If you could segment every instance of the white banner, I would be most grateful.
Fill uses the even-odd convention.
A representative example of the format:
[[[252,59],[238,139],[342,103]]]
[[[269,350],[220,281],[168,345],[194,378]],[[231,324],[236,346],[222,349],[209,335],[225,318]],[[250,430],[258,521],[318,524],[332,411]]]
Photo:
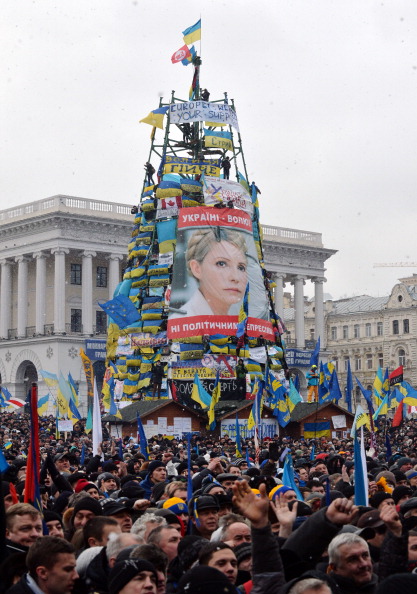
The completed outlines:
[[[273,438],[275,434],[279,436],[279,429],[277,420],[275,418],[271,419],[262,419],[259,428],[260,435],[264,438]],[[233,418],[221,420],[221,437],[227,435],[234,441],[236,437],[236,419]],[[254,427],[250,431],[247,426],[247,419],[239,419],[238,422],[241,439],[253,438],[254,434]]]
[[[73,428],[73,424],[71,420],[58,420],[58,431],[61,432],[72,432]]]
[[[346,420],[346,416],[343,414],[339,415],[336,415],[331,417],[333,424],[334,428],[336,429],[345,428],[347,427]]]
[[[205,204],[210,205],[222,203],[226,206],[228,202],[232,202],[234,208],[246,211],[248,214],[253,215],[253,207],[251,199],[244,187],[239,183],[233,181],[210,176],[205,178],[205,182],[203,188]]]
[[[267,356],[265,347],[255,347],[249,349],[249,358],[254,360],[260,363],[266,363],[267,360]]]
[[[191,101],[187,102],[180,102],[169,105],[170,122],[174,124],[180,124],[192,122],[198,122],[202,121],[220,123],[232,126],[239,132],[238,120],[235,112],[230,105],[219,103],[212,103],[201,101]]]

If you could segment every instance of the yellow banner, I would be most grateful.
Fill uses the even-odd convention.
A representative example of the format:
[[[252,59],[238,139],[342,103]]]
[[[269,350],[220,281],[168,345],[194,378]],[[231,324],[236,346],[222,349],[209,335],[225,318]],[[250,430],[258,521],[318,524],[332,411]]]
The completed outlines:
[[[80,349],[80,355],[82,359],[84,371],[86,379],[87,387],[87,396],[93,399],[94,395],[93,381],[94,381],[93,367],[90,359],[88,358],[83,349]]]
[[[205,136],[204,141],[205,147],[210,148],[215,148],[227,150],[232,150],[233,148],[231,139],[213,136]]]
[[[220,173],[220,168],[215,166],[211,166],[203,164],[174,163],[168,164],[168,163],[164,166],[163,171],[165,173],[174,173],[194,175],[203,173],[208,176],[219,177]]]

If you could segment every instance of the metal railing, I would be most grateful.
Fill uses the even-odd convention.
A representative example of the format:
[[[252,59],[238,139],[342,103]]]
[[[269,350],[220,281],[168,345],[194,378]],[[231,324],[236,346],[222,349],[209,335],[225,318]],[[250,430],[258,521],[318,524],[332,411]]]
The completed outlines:
[[[265,240],[288,243],[307,245],[315,247],[323,247],[322,238],[322,234],[319,233],[287,228],[278,227],[266,225],[261,225],[263,233],[264,239]]]
[[[0,222],[6,223],[13,220],[26,219],[28,215],[33,215],[56,211],[76,213],[80,211],[89,211],[93,214],[101,213],[110,214],[117,219],[121,220],[132,217],[131,212],[132,205],[111,203],[102,201],[81,198],[62,195],[58,195],[47,199],[37,201],[24,205],[0,211]]]

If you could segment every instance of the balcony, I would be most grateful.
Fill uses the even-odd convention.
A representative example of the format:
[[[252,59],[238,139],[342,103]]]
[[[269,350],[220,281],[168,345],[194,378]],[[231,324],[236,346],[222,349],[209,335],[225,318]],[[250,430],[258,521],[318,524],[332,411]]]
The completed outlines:
[[[43,333],[41,334],[36,333],[36,327],[34,326],[26,327],[24,336],[18,338],[17,330],[16,328],[8,330],[8,340],[12,340],[20,338],[35,338],[52,336],[56,334],[55,331],[54,324],[46,324],[43,329]],[[78,325],[67,323],[65,326],[65,331],[59,335],[78,336],[83,336],[84,333],[82,324]],[[93,325],[93,333],[90,335],[105,337],[107,333],[107,327],[99,326]]]

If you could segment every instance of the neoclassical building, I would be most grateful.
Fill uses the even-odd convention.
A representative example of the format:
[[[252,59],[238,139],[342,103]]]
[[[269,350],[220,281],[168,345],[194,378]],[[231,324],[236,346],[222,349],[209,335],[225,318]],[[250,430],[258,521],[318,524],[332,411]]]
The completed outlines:
[[[98,304],[112,298],[115,287],[121,280],[133,223],[131,205],[119,204],[62,195],[56,196],[0,211],[0,265],[0,381],[15,396],[24,398],[32,381],[38,381],[40,396],[49,392],[39,373],[42,370],[66,376],[70,373],[79,386],[82,412],[85,412],[86,387],[79,352],[80,348],[88,349],[91,357],[94,361],[98,378],[102,377],[107,319]],[[323,248],[321,234],[291,229],[263,226],[265,260],[266,266],[276,280],[275,296],[278,312],[282,317],[283,311],[285,281],[294,283],[295,297],[295,335],[298,348],[305,347],[304,301],[303,288],[305,281],[314,282],[318,305],[315,318],[315,331],[321,335],[324,327],[323,290],[325,268],[323,263],[336,251]]]
[[[324,305],[325,336],[327,343],[328,358],[335,362],[342,388],[345,388],[347,364],[349,359],[352,371],[366,388],[371,388],[378,366],[384,369],[388,366],[390,371],[401,365],[404,365],[404,379],[412,385],[417,387],[417,275],[400,279],[387,297],[358,296],[334,301],[326,301]],[[314,301],[305,304],[305,320],[306,336],[310,336],[315,327]],[[290,307],[284,310],[284,319],[289,333],[295,332],[295,315]],[[360,392],[358,388],[355,395],[360,399]]]

